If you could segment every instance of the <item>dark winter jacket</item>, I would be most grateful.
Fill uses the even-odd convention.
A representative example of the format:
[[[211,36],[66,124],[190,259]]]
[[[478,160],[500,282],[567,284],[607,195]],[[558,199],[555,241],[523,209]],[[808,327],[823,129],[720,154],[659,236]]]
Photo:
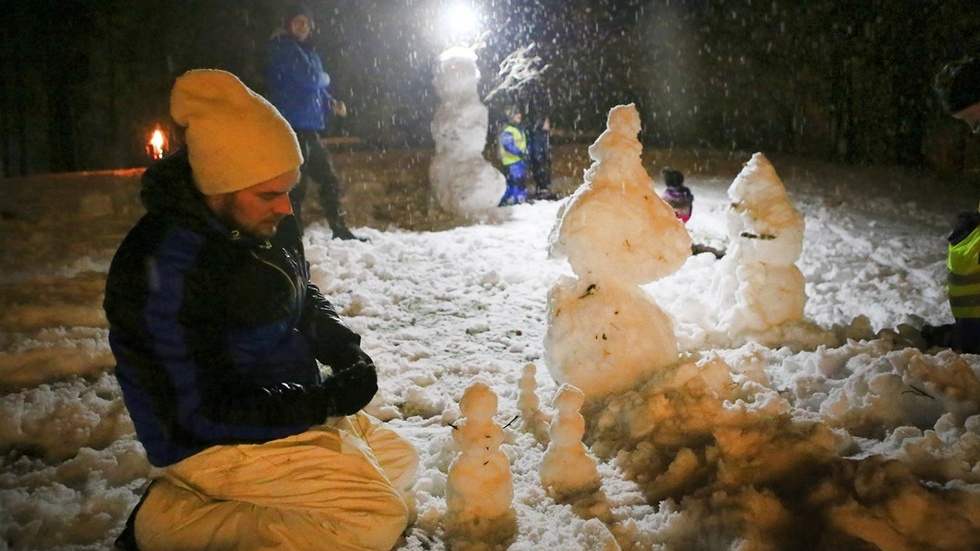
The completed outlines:
[[[266,80],[269,101],[275,106],[295,130],[325,130],[330,114],[330,96],[329,92],[330,78],[324,71],[319,55],[311,46],[298,42],[290,33],[282,31],[271,38],[268,45],[268,61],[266,69]]]
[[[181,151],[150,167],[143,176],[142,198],[147,212],[124,240],[112,261],[107,280],[104,307],[110,325],[109,342],[117,361],[116,374],[139,437],[153,466],[166,466],[215,444],[264,442],[302,432],[332,414],[317,361],[336,367],[352,365],[351,346],[356,349],[361,338],[342,323],[331,305],[311,282],[295,217],[285,217],[275,238],[259,241],[228,230],[213,216],[194,186],[186,153]]]

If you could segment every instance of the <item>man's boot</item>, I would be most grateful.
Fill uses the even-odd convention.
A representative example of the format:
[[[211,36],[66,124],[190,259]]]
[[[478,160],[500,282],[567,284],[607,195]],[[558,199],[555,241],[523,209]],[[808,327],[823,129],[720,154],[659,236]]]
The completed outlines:
[[[358,236],[352,233],[345,224],[337,224],[335,225],[331,225],[331,231],[332,229],[334,239],[349,240],[356,240],[362,242],[369,242],[367,238]]]

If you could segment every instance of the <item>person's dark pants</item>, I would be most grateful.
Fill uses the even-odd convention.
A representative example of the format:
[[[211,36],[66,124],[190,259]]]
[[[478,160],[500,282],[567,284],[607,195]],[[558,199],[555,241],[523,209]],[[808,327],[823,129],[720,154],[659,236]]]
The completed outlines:
[[[549,190],[551,185],[551,169],[550,146],[550,139],[547,133],[540,131],[532,133],[531,141],[531,145],[529,149],[530,167],[538,192]]]
[[[955,350],[967,353],[980,354],[980,319],[970,318],[961,318],[955,320],[952,335],[952,339],[951,347]]]
[[[308,185],[310,178],[319,186],[319,200],[326,219],[331,229],[335,232],[339,229],[346,229],[345,216],[340,204],[340,181],[333,166],[329,150],[321,141],[316,131],[308,130],[296,130],[296,132],[304,159],[304,163],[301,168],[302,173],[300,181],[289,195],[293,211],[302,226],[302,206],[306,196]]]
[[[962,353],[980,354],[980,319],[963,318],[955,320],[955,323],[938,326],[923,326],[922,335],[928,347],[935,347],[949,348]]]

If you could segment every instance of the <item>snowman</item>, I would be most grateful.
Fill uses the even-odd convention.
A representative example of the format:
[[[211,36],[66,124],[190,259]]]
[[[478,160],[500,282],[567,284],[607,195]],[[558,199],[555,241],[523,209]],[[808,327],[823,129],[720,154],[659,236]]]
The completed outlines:
[[[585,430],[585,420],[580,411],[585,399],[584,393],[573,385],[562,384],[557,391],[552,404],[557,411],[552,421],[550,429],[551,442],[545,452],[539,471],[542,485],[553,498],[560,499],[597,491],[600,487],[600,481],[595,461],[582,441]]]
[[[661,278],[679,269],[691,254],[691,238],[670,207],[655,193],[653,181],[641,164],[642,147],[637,138],[641,121],[633,104],[614,107],[608,115],[608,128],[588,150],[594,162],[584,175],[584,182],[559,212],[557,222],[550,235],[550,256],[567,258],[576,277],[562,276],[548,293],[548,327],[545,339],[545,358],[552,375],[558,383],[569,383],[594,396],[633,389],[653,372],[678,361],[677,345],[671,320],[640,286]]]
[[[804,276],[795,264],[802,252],[804,225],[804,218],[792,203],[774,167],[762,153],[755,153],[727,190],[731,203],[727,214],[728,234],[731,244],[728,255],[719,263],[717,274],[713,283],[715,302],[719,309],[718,331],[730,334],[761,332],[782,324],[802,320],[806,300]]]
[[[439,55],[433,82],[441,101],[430,126],[435,144],[435,153],[429,169],[429,177],[436,200],[445,211],[465,216],[482,217],[495,210],[506,186],[504,177],[483,155],[489,123],[488,109],[480,100],[477,90],[480,74],[476,64],[477,56],[471,48],[453,47]]]
[[[533,435],[538,442],[544,444],[548,443],[549,416],[540,409],[540,401],[536,393],[537,386],[536,375],[536,367],[534,363],[529,363],[524,366],[519,383],[519,394],[517,406],[523,420],[524,429]]]
[[[513,496],[512,475],[508,458],[499,448],[505,437],[502,427],[493,420],[498,404],[497,396],[485,382],[475,382],[465,390],[459,404],[462,419],[456,423],[452,436],[460,452],[449,468],[446,494],[448,531],[456,537],[463,537],[468,539],[499,538],[512,532],[515,524],[515,514],[512,506]]]

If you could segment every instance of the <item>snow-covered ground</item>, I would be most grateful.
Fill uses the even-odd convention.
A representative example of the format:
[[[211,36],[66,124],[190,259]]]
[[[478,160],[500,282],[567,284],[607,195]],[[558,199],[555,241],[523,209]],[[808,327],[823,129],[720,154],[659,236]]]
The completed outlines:
[[[495,421],[506,429],[502,447],[513,472],[515,531],[498,546],[518,550],[589,550],[980,549],[980,356],[917,348],[917,325],[952,321],[945,300],[945,237],[955,212],[977,208],[977,188],[910,170],[851,167],[770,156],[794,204],[805,217],[804,246],[798,265],[806,280],[805,321],[774,329],[750,340],[712,330],[710,285],[721,263],[708,253],[690,257],[677,272],[642,287],[673,318],[682,360],[633,390],[585,403],[586,441],[599,466],[600,490],[557,499],[541,486],[539,474],[548,434],[529,430],[519,417],[518,400],[524,367],[535,363],[538,397],[547,418],[556,386],[544,361],[547,292],[560,276],[572,274],[568,261],[548,258],[548,240],[560,201],[509,207],[499,221],[457,226],[433,214],[417,175],[425,164],[378,154],[338,154],[338,168],[352,185],[346,196],[353,223],[370,243],[334,241],[325,225],[311,226],[306,245],[316,281],[363,340],[380,369],[381,391],[368,410],[389,421],[416,444],[422,459],[416,487],[417,515],[398,550],[449,549],[445,524],[447,473],[456,453],[451,433],[460,416],[457,402],[473,380],[483,380],[500,397]],[[103,281],[115,246],[140,214],[137,171],[0,179],[0,549],[107,549],[151,474],[113,377],[101,302]],[[676,153],[648,151],[644,163],[655,178],[666,160],[685,171],[696,198],[688,228],[695,242],[725,248],[727,189],[750,154],[731,162],[712,163]],[[572,191],[590,162],[581,149],[556,150],[560,189]]]

